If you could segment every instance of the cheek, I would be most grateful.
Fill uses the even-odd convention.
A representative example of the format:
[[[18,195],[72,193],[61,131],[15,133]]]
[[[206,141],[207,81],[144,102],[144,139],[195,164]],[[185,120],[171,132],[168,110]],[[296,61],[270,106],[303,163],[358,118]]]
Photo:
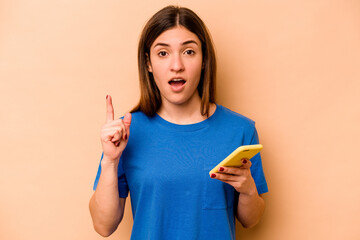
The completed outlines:
[[[156,64],[152,64],[152,72],[155,78],[156,77],[158,79],[162,79],[160,78],[165,76],[164,75],[166,72],[166,63],[158,64],[160,63],[154,63]]]
[[[189,68],[193,74],[201,74],[202,68],[203,62],[202,64],[202,59],[200,59],[202,58],[198,59],[194,61],[189,64]]]
[[[166,84],[168,84],[167,80],[164,78],[165,74],[160,71],[160,70],[153,67],[153,72],[152,72],[155,83],[159,89],[160,90],[162,91],[166,86]]]
[[[189,69],[191,73],[191,74],[196,81],[197,82],[201,81],[200,80],[202,69],[202,64],[200,63],[201,64],[195,63],[197,64],[192,65],[190,69]]]
[[[158,90],[162,90],[164,85],[163,81],[160,80],[157,76],[153,74],[154,79],[156,86],[160,89]]]

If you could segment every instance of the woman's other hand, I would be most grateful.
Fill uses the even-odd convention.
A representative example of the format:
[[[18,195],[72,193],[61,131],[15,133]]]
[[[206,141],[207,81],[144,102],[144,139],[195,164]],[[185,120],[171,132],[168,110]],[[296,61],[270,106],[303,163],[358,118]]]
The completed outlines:
[[[253,194],[257,194],[257,189],[253,178],[251,174],[250,169],[252,162],[247,159],[242,159],[243,163],[241,167],[220,167],[218,170],[219,172],[211,174],[211,178],[219,180],[229,184],[234,187],[236,191],[242,194],[253,195]]]

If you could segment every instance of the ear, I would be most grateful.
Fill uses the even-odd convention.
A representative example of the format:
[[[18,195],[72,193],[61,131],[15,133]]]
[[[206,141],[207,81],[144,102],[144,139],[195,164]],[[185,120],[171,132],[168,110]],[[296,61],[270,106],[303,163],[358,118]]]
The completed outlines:
[[[147,70],[150,72],[152,72],[152,68],[150,60],[148,53],[144,53],[146,54],[146,60]]]

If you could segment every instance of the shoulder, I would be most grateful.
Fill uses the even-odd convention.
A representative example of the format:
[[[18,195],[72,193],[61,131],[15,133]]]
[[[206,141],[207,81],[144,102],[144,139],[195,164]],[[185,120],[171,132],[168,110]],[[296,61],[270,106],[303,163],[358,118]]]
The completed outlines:
[[[137,119],[143,120],[144,119],[148,118],[148,116],[142,112],[140,111],[135,111],[137,112],[133,112],[131,113],[132,117],[132,118]]]
[[[131,114],[132,118],[131,123],[133,125],[140,125],[140,126],[148,124],[150,120],[150,117],[145,114],[144,113],[140,111],[135,111],[137,112],[132,112]]]
[[[241,114],[231,110],[228,108],[221,105],[217,105],[217,106],[219,109],[219,120],[225,123],[230,126],[234,125],[235,126],[240,126],[248,128],[254,128],[255,124],[255,121]]]

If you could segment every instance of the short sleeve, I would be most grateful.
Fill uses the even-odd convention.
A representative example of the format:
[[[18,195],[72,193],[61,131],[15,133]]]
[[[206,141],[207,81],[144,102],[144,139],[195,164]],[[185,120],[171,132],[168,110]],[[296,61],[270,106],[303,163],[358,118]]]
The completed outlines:
[[[268,192],[268,188],[263,169],[262,164],[261,153],[257,153],[251,160],[252,165],[250,168],[251,173],[256,185],[258,193],[260,194]],[[259,139],[257,131],[255,127],[255,125],[252,130],[252,136],[249,144],[259,144]]]
[[[122,158],[120,158],[120,161],[118,167],[118,185],[119,197],[122,198],[126,198],[128,195],[129,190],[122,162]],[[98,183],[101,173],[101,163],[104,154],[102,153],[97,173],[93,187],[94,192],[95,191],[97,187]]]

